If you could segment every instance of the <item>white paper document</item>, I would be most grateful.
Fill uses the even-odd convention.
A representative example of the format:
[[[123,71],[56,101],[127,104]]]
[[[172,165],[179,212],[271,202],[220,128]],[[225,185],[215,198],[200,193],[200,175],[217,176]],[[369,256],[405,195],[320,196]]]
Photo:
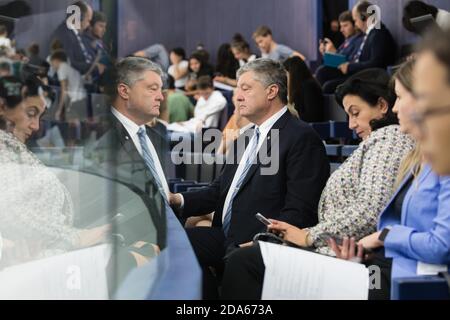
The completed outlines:
[[[0,271],[0,300],[20,299],[23,300],[104,300],[109,298],[107,280],[106,267],[112,253],[112,246],[108,244],[98,246],[75,251],[52,257],[11,267]]]
[[[262,299],[265,300],[367,300],[369,289],[369,271],[364,265],[337,259],[332,257],[322,255],[307,251],[265,242],[259,242],[265,266],[265,272]]]

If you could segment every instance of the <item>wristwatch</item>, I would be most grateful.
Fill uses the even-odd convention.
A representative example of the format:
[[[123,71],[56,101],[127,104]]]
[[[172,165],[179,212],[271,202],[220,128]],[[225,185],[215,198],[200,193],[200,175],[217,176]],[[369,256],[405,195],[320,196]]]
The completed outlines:
[[[390,228],[387,227],[383,229],[378,239],[379,241],[384,242],[387,236],[390,231]]]

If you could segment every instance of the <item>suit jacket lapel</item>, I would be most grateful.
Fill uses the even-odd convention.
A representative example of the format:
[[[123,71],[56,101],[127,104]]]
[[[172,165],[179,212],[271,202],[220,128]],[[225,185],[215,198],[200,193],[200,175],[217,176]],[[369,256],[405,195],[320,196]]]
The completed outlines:
[[[275,123],[269,132],[263,144],[263,148],[259,151],[264,150],[264,145],[268,146],[265,149],[266,149],[267,155],[269,158],[271,156],[272,136],[272,130],[279,130],[281,131],[286,124],[287,122],[292,116],[289,111],[286,111],[284,115]],[[243,188],[251,179],[257,171],[258,169],[261,165],[260,156],[260,152],[258,152],[256,164],[252,165],[252,166],[246,176],[240,188],[239,193]]]
[[[420,175],[416,179],[418,184],[414,183],[412,184],[411,188],[415,188],[415,185],[421,185],[423,182],[431,172],[431,168],[428,166],[424,166],[424,167]],[[409,204],[412,198],[413,194],[410,192],[408,192],[405,197],[404,200],[402,207],[402,213],[404,212],[408,213],[408,210],[404,210]],[[402,214],[401,219],[401,223],[406,226],[406,222],[407,218],[406,214]]]

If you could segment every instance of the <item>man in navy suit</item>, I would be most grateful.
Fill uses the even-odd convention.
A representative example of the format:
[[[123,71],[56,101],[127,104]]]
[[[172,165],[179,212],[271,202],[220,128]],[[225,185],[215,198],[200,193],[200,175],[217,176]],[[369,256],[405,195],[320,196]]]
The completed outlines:
[[[259,212],[268,218],[279,219],[302,228],[315,225],[318,221],[317,208],[321,193],[329,176],[329,164],[322,141],[309,125],[292,116],[287,108],[287,72],[281,64],[269,59],[257,59],[238,70],[237,105],[241,114],[256,125],[241,136],[232,147],[234,151],[229,156],[220,177],[207,188],[197,191],[180,194],[171,194],[170,199],[172,206],[180,210],[181,217],[199,216],[215,212],[212,227],[187,229],[187,233],[204,272],[204,298],[218,297],[214,291],[214,278],[209,271],[209,267],[214,267],[216,271],[222,270],[225,255],[241,246],[251,245],[252,240],[257,233],[266,231],[266,227],[254,217]],[[240,152],[239,147],[244,146],[246,152]],[[246,138],[250,138],[247,144],[243,143]]]
[[[353,18],[357,28],[363,32],[364,36],[363,40],[359,49],[353,57],[353,61],[342,64],[338,67],[342,76],[338,77],[334,80],[328,82],[323,86],[324,93],[333,94],[338,85],[344,82],[346,78],[365,69],[374,68],[385,68],[395,63],[397,50],[395,41],[390,32],[382,22],[378,20],[375,13],[372,12],[372,8],[375,8],[373,4],[367,1],[360,1],[354,7],[352,11]]]
[[[71,66],[75,69],[80,72],[81,75],[85,75],[88,73],[99,72],[100,74],[104,72],[105,66],[95,62],[95,58],[90,52],[82,38],[82,34],[89,26],[93,16],[93,10],[88,4],[83,1],[77,1],[72,6],[78,7],[81,15],[79,25],[77,25],[77,21],[71,19],[71,15],[68,15],[66,19],[60,24],[51,37],[52,41],[58,40],[62,45],[70,61]],[[68,27],[72,22],[74,26]]]

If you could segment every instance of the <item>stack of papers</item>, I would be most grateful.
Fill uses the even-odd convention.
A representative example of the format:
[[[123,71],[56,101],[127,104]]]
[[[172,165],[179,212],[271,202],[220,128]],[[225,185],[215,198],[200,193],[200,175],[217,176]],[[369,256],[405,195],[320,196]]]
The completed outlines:
[[[369,291],[369,271],[364,265],[346,261],[295,248],[264,242],[259,242],[265,266],[265,273],[262,297],[263,300],[367,300]]]

